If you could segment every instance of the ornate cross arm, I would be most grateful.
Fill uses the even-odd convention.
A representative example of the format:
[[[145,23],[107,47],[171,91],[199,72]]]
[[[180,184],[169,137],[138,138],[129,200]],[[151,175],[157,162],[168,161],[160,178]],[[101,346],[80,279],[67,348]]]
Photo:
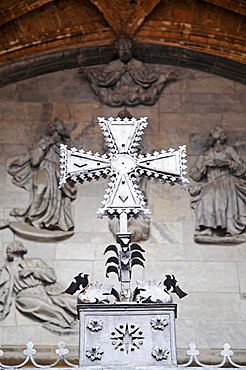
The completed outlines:
[[[68,179],[81,182],[98,178],[102,176],[109,177],[110,181],[102,202],[102,206],[97,213],[98,217],[126,214],[137,215],[141,214],[144,217],[149,217],[150,211],[146,209],[143,195],[138,186],[138,177],[144,175],[152,179],[168,182],[172,185],[177,182],[184,188],[184,183],[188,181],[185,177],[186,162],[186,158],[185,146],[180,146],[178,150],[170,149],[168,151],[162,150],[160,153],[155,151],[153,154],[137,155],[137,151],[143,130],[147,125],[146,117],[138,119],[118,118],[104,119],[106,118],[98,118],[99,124],[102,129],[106,141],[109,148],[109,155],[101,155],[98,153],[87,152],[75,148],[69,149],[64,145],[61,146],[61,175],[60,186],[63,186]]]
[[[144,155],[138,155],[137,150],[143,133],[143,129],[147,126],[147,118],[145,117],[138,120],[134,118],[130,119],[126,118],[122,119],[118,117],[117,119],[111,118],[107,119],[103,118],[98,118],[99,124],[102,130],[109,149],[109,155],[101,155],[98,153],[87,152],[75,148],[69,149],[64,145],[61,146],[61,175],[60,186],[64,186],[67,180],[83,182],[87,180],[97,179],[103,176],[110,179],[102,205],[97,212],[98,217],[109,216],[109,217],[118,216],[120,221],[120,229],[116,239],[121,246],[120,252],[115,245],[117,257],[110,257],[107,262],[118,265],[107,266],[107,272],[116,272],[121,282],[121,295],[123,300],[129,300],[131,295],[130,291],[131,269],[134,264],[139,264],[143,266],[142,258],[136,251],[132,252],[133,245],[130,246],[131,235],[127,230],[127,215],[133,215],[138,216],[141,214],[145,218],[150,216],[150,211],[145,208],[144,197],[138,186],[138,178],[144,175],[157,181],[168,182],[172,185],[177,182],[183,187],[188,180],[185,178],[186,160],[186,146],[180,146],[178,150],[171,149]]]

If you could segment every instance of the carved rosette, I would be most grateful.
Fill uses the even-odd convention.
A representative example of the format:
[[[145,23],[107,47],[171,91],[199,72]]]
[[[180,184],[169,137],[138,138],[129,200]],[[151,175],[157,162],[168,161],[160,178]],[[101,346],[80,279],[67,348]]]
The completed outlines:
[[[153,329],[156,330],[164,330],[164,329],[168,324],[167,320],[165,319],[167,318],[163,318],[158,315],[159,316],[155,316],[157,317],[151,319],[150,323]]]
[[[92,346],[91,349],[86,351],[86,355],[92,362],[96,360],[101,360],[102,356],[104,352],[99,346]]]
[[[167,360],[168,356],[170,352],[165,346],[159,347],[160,346],[155,346],[152,351],[152,353],[151,353],[154,358],[158,361],[165,360]]]
[[[93,332],[97,332],[101,330],[103,327],[103,321],[101,319],[91,318],[88,323],[87,326],[88,329]]]

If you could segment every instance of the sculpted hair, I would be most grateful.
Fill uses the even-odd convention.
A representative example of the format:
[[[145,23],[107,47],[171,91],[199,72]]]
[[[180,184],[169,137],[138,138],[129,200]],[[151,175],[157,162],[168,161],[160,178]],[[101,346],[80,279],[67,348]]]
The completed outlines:
[[[219,126],[216,126],[211,130],[205,143],[205,147],[209,147],[213,146],[214,143],[219,139],[220,139],[222,144],[224,144],[227,142],[228,138],[227,132],[225,131],[223,127]]]
[[[15,254],[18,255],[22,255],[22,256],[27,253],[27,249],[24,246],[20,241],[13,241],[7,246],[6,251],[6,252],[8,256],[8,260],[12,260],[11,257],[9,259],[9,255]]]

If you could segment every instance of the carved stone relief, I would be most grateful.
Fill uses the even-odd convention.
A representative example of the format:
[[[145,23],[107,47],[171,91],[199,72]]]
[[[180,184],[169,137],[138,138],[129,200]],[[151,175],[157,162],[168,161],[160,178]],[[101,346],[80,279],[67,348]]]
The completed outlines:
[[[78,334],[78,327],[76,303],[76,298],[68,294],[64,293],[64,287],[57,283],[54,270],[47,265],[42,259],[24,259],[27,250],[20,241],[14,241],[8,245],[6,251],[7,257],[7,261],[0,271],[0,320],[2,321],[9,314],[13,299],[15,296],[15,307],[24,315],[41,322],[44,328],[56,334],[64,334],[69,335],[74,334]]]
[[[58,188],[60,176],[59,160],[60,144],[65,143],[69,139],[69,134],[63,122],[56,117],[49,125],[46,132],[25,155],[20,157],[12,162],[8,168],[8,172],[13,177],[12,182],[19,187],[23,188],[30,193],[29,201],[27,206],[23,208],[14,208],[9,215],[15,216],[18,221],[26,225],[19,226],[22,230],[22,234],[28,233],[32,234],[32,229],[37,229],[68,232],[70,234],[74,227],[71,211],[71,203],[76,197],[76,188],[73,182],[68,181],[62,189]]]
[[[140,347],[143,343],[144,338],[145,338],[141,329],[133,324],[128,324],[128,323],[124,325],[122,324],[117,327],[114,328],[114,331],[111,332],[111,336],[112,344],[113,345],[115,350],[118,350],[127,354],[136,350],[136,349],[140,349]]]
[[[92,362],[96,360],[101,360],[102,358],[102,354],[103,356],[104,352],[99,346],[92,346],[90,349],[86,350],[86,355]]]
[[[163,346],[159,347],[160,346],[155,346],[152,351],[152,353],[151,353],[154,358],[158,361],[165,360],[167,360],[170,352],[166,347],[164,344]]]
[[[190,168],[189,176],[198,183],[190,186],[189,191],[192,197],[191,206],[195,210],[196,223],[195,241],[209,243],[239,243],[246,240],[246,166],[240,157],[231,146],[226,145],[228,137],[226,132],[222,127],[217,126],[209,133],[208,138],[205,144],[207,148],[198,158],[195,164]]]
[[[140,104],[145,105],[153,105],[157,100],[165,84],[168,80],[175,79],[176,75],[172,71],[165,73],[155,70],[148,69],[144,63],[132,57],[132,50],[133,44],[131,40],[126,38],[120,38],[115,42],[114,46],[118,53],[119,58],[116,60],[111,62],[105,67],[98,66],[94,67],[81,67],[78,73],[84,73],[90,82],[92,88],[96,95],[98,95],[101,103],[111,106],[135,106]]]

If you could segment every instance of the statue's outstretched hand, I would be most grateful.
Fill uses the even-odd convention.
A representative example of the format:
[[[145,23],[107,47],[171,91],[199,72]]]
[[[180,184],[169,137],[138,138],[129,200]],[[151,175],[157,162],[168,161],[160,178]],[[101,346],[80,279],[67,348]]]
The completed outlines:
[[[215,166],[221,167],[226,166],[230,166],[232,162],[231,160],[227,159],[215,159],[214,162]]]
[[[178,73],[173,70],[170,71],[165,74],[166,79],[177,79],[179,75],[178,74]]]
[[[23,278],[24,278],[30,275],[34,272],[32,267],[27,267],[25,268],[20,271],[19,272],[19,276]]]

